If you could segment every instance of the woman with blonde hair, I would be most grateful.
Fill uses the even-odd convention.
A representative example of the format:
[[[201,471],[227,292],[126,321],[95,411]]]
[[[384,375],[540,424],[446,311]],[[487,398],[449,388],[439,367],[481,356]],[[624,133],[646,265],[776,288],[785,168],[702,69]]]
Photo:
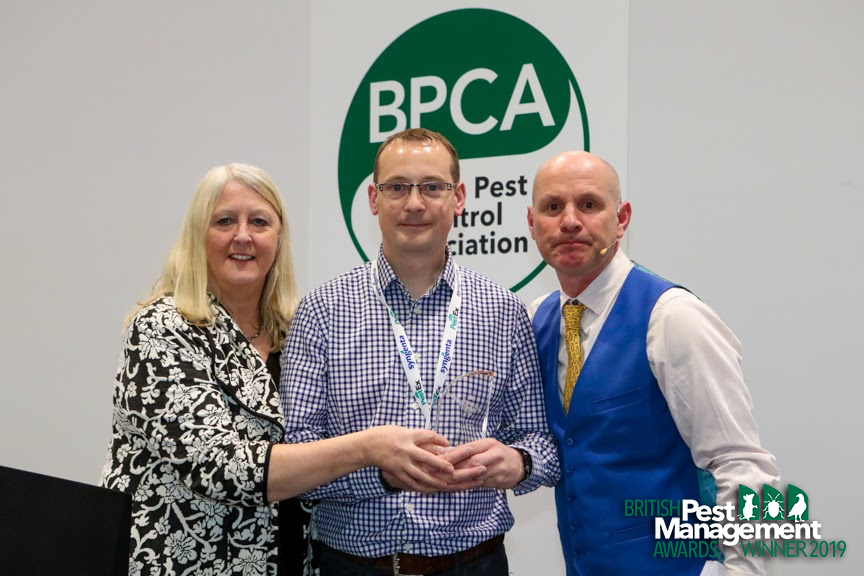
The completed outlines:
[[[309,522],[296,500],[285,506],[281,524],[276,503],[368,465],[435,486],[444,486],[430,471],[452,472],[452,465],[430,453],[431,445],[446,445],[446,440],[431,431],[388,426],[303,445],[281,444],[284,431],[278,391],[279,354],[298,299],[291,257],[289,232],[281,198],[271,178],[261,169],[240,163],[213,168],[196,188],[179,237],[149,298],[138,305],[129,318],[114,390],[113,436],[102,475],[102,485],[133,494],[133,523],[130,546],[130,574],[275,575],[281,547],[280,574],[309,572],[312,567],[304,563],[303,522]],[[279,542],[280,525],[295,532]]]

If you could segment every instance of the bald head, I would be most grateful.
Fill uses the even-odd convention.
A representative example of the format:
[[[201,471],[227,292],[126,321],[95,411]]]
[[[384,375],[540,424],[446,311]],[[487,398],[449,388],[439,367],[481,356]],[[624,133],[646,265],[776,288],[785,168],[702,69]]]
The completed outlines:
[[[616,205],[621,202],[620,180],[617,173],[613,166],[598,156],[585,151],[568,151],[555,156],[544,163],[536,173],[532,190],[532,203],[536,204],[538,193],[546,180],[554,178],[570,178],[575,179],[592,178],[599,182],[604,190]]]
[[[572,151],[557,155],[542,165],[536,175],[532,192],[532,205],[527,214],[529,229],[544,260],[556,271],[563,291],[574,298],[591,283],[611,261],[618,250],[618,242],[628,227],[632,212],[629,202],[622,202],[618,176],[614,168],[601,158],[584,151]]]

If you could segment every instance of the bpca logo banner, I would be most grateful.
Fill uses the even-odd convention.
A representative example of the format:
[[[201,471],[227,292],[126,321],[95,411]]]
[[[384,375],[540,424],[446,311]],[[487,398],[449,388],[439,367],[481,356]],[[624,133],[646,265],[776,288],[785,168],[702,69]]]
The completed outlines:
[[[740,546],[743,556],[807,558],[843,557],[847,548],[845,540],[823,540],[821,522],[810,520],[808,495],[799,487],[789,484],[785,495],[771,486],[763,485],[761,498],[757,491],[739,483],[737,510],[732,504],[709,506],[694,500],[671,501],[661,500],[625,500],[625,516],[654,516],[655,557],[700,557],[712,560],[722,560],[721,546]]]
[[[364,261],[377,252],[380,235],[368,222],[367,188],[376,151],[385,138],[406,128],[423,127],[443,133],[458,150],[467,191],[466,212],[456,218],[448,241],[457,261],[517,291],[544,267],[527,229],[525,212],[529,203],[534,172],[549,153],[540,151],[562,135],[568,136],[562,149],[589,148],[588,118],[578,83],[565,58],[542,32],[523,20],[503,12],[486,9],[465,9],[443,13],[419,22],[396,38],[375,60],[354,93],[341,134],[338,158],[338,187],[341,212],[355,249]]]

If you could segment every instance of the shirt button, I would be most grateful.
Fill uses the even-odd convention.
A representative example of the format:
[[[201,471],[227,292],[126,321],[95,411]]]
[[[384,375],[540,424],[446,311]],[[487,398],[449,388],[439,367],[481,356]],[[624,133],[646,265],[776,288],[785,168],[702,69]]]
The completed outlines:
[[[580,547],[576,547],[574,550],[574,556],[575,558],[579,558],[582,554],[582,550]]]
[[[414,508],[414,507],[413,503],[409,502],[410,503],[406,503],[405,508],[406,511],[409,512],[413,512]]]
[[[572,475],[575,471],[575,467],[572,465],[571,465],[567,467],[566,471],[567,475]]]
[[[414,410],[418,409],[419,406],[417,402],[415,401],[410,404],[410,408],[414,409]]]
[[[411,550],[412,548],[412,543],[408,542],[403,545],[403,550],[407,552]]]
[[[416,315],[420,315],[421,313],[421,308],[418,306],[416,306],[412,311],[413,314]]]
[[[576,498],[576,494],[572,492],[571,491],[568,495],[568,500],[570,501],[574,501]]]
[[[574,442],[573,438],[568,437],[566,441],[566,443],[568,446],[572,446],[574,443]]]
[[[579,522],[574,520],[571,524],[571,529],[575,530],[579,528]]]

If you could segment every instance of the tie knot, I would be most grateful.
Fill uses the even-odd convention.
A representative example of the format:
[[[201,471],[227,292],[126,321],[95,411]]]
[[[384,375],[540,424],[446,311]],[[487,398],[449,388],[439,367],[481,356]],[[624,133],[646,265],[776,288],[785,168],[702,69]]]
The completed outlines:
[[[583,304],[576,301],[572,301],[565,304],[564,311],[565,323],[569,326],[579,326],[583,312],[588,308]]]

